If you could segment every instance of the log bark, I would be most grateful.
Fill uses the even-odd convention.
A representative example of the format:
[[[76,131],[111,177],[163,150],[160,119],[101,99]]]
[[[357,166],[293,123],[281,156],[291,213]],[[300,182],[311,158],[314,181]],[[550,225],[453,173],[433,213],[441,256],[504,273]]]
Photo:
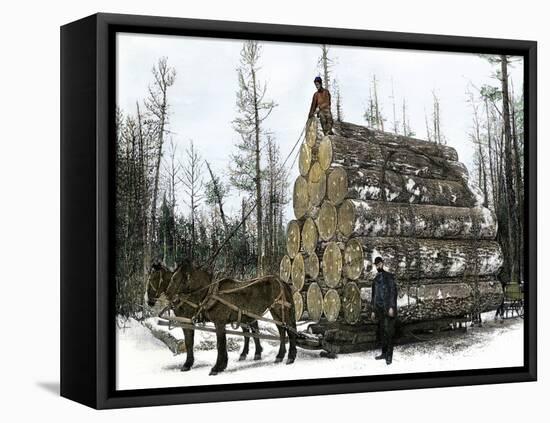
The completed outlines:
[[[292,220],[288,223],[287,230],[287,238],[286,243],[287,249],[287,253],[290,258],[293,259],[300,249],[301,237],[301,228],[303,224],[301,221],[296,220]]]
[[[322,240],[327,241],[331,239],[335,235],[336,231],[337,223],[337,210],[335,206],[330,202],[325,200],[321,206],[316,222],[318,228],[319,236]]]
[[[292,262],[291,277],[294,288],[298,291],[302,289],[305,281],[305,271],[304,258],[301,253],[297,253],[294,258]]]
[[[312,283],[309,287],[307,291],[307,304],[308,316],[310,320],[318,321],[321,317],[323,309],[323,297],[322,292],[318,284]]]
[[[300,175],[297,178],[294,184],[293,193],[293,206],[294,212],[296,219],[302,218],[306,213],[309,207],[308,184],[306,178]]]
[[[419,176],[429,178],[459,181],[468,179],[468,170],[461,162],[448,160],[440,157],[428,155],[417,149],[408,142],[389,147],[373,141],[360,141],[340,136],[325,136],[321,141],[319,148],[319,159],[325,171],[332,167],[339,167],[365,169],[373,167],[381,167],[405,175]]]
[[[305,251],[309,254],[315,253],[316,246],[318,241],[318,234],[317,227],[315,223],[312,218],[307,218],[304,223],[302,227],[301,236],[302,246]]]
[[[503,263],[503,258],[500,246],[496,241],[482,240],[448,240],[383,237],[359,237],[354,239],[358,240],[363,247],[363,261],[364,265],[363,278],[368,279],[374,277],[377,271],[373,263],[376,256],[381,256],[384,260],[386,270],[395,274],[397,280],[404,279],[437,278],[466,276],[476,274],[480,276],[497,274]],[[355,263],[359,258],[353,258]]]
[[[325,197],[327,188],[327,180],[325,172],[321,168],[318,162],[316,160],[311,167],[308,174],[308,188],[309,204],[310,208],[318,206],[321,204]]]
[[[387,169],[373,167],[368,169],[345,168],[345,177],[339,172],[339,183],[336,188],[340,191],[332,193],[333,198],[342,199],[349,198],[363,200],[372,200],[416,204],[427,204],[444,206],[471,207],[476,206],[476,197],[470,190],[466,182],[447,180],[429,179],[411,175],[402,175]]]
[[[290,278],[292,265],[290,257],[288,255],[284,255],[282,259],[281,258],[280,269],[280,276],[283,281],[288,282]]]
[[[398,148],[407,145],[424,154],[435,157],[440,157],[450,161],[458,161],[458,155],[455,149],[446,145],[442,145],[427,141],[386,132],[371,129],[361,126],[346,122],[334,122],[333,128],[336,133],[341,136],[363,142],[370,141],[375,142],[381,146],[388,148]]]
[[[489,209],[479,206],[473,208],[380,202],[376,201],[345,200],[338,209],[338,231],[344,238],[359,236],[384,237],[392,236],[407,237],[457,239],[495,239],[497,228],[495,216]]]
[[[339,293],[334,289],[330,289],[325,293],[323,301],[323,313],[326,318],[329,322],[333,322],[337,320],[340,313],[341,306],[341,302]]]
[[[329,242],[327,246],[324,250],[321,265],[323,273],[323,278],[329,287],[333,288],[337,286],[340,282],[342,274],[342,269],[343,265],[342,258],[342,253],[340,247],[334,242]]]

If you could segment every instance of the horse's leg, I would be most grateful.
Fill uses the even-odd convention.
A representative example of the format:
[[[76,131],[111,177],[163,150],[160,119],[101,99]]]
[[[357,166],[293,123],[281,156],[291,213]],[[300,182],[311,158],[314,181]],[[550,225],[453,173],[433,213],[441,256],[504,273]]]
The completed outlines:
[[[285,329],[281,326],[277,325],[277,328],[279,332],[280,340],[280,344],[279,351],[276,357],[275,362],[276,363],[282,362],[286,353],[286,333]]]
[[[190,329],[183,329],[184,334],[184,338],[186,349],[186,361],[180,371],[189,371],[192,366],[194,362],[194,353],[193,349],[194,343],[194,330]]]
[[[239,357],[239,361],[241,361],[245,360],[247,355],[249,351],[249,347],[250,339],[248,336],[244,336],[244,345],[243,350],[240,355]],[[250,332],[248,328],[246,327],[242,327],[242,330],[244,334],[248,333]]]
[[[259,338],[255,337],[254,340],[255,347],[255,351],[254,360],[261,360],[261,356],[263,349]],[[253,334],[254,333],[259,334],[259,328],[258,321],[254,321],[250,326],[251,326]]]
[[[225,325],[224,323],[215,323],[216,330],[217,346],[217,360],[214,366],[210,371],[210,375],[216,375],[221,372],[227,367],[227,363],[228,359],[227,352]]]
[[[296,332],[296,323],[295,314],[294,310],[284,310],[288,317],[287,322],[288,322],[286,331],[288,335],[289,339],[289,350],[287,362],[286,364],[292,364],[295,360],[297,354],[296,339],[297,339]]]

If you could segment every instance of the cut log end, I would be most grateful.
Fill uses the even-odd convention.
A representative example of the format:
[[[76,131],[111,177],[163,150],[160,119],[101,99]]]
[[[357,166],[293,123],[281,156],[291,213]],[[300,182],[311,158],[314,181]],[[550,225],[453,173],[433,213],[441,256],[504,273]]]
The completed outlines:
[[[299,224],[295,219],[289,222],[287,229],[287,238],[286,242],[288,255],[292,260],[298,252],[300,248],[301,235],[300,234],[300,228]]]
[[[312,254],[315,250],[318,240],[318,232],[315,223],[312,218],[307,218],[303,225],[301,235],[302,241],[302,245],[304,249],[307,253]]]
[[[348,192],[348,180],[346,171],[343,167],[338,167],[333,170],[328,176],[327,187],[327,195],[330,201],[335,205],[340,204],[345,198]]]
[[[310,321],[311,320],[318,321],[321,317],[323,309],[323,297],[321,289],[317,283],[312,283],[309,287],[307,293],[307,308]]]
[[[341,302],[340,297],[337,291],[333,289],[329,289],[325,295],[323,303],[323,312],[325,316],[329,322],[333,322],[337,320],[339,315],[341,306]]]
[[[316,254],[314,253],[308,256],[304,261],[305,265],[305,269],[306,275],[310,278],[314,280],[318,278],[319,274],[319,260]]]
[[[311,163],[311,148],[305,143],[301,145],[298,162],[299,166],[300,175],[306,177],[310,171]]]
[[[347,238],[353,233],[354,229],[354,225],[356,220],[355,213],[355,208],[353,202],[350,200],[345,200],[340,206],[338,210],[338,230],[343,236]]]
[[[304,308],[303,299],[301,294],[299,291],[295,291],[293,295],[295,310],[296,321],[298,321],[302,318],[303,312],[303,306]]]
[[[307,211],[309,206],[309,202],[308,187],[307,180],[302,176],[298,176],[294,184],[293,195],[293,207],[296,219],[300,219],[305,215]]]
[[[314,162],[309,171],[308,178],[308,191],[310,206],[311,207],[319,206],[323,200],[325,196],[327,187],[327,181],[325,173],[318,162]]]
[[[292,267],[291,272],[292,282],[296,290],[301,290],[304,284],[305,280],[305,269],[303,256],[301,253],[297,253],[292,263]]]
[[[335,206],[328,201],[324,201],[320,209],[319,214],[318,221],[319,235],[322,240],[327,241],[331,239],[334,235],[336,230],[337,220],[337,212]]]
[[[344,275],[349,279],[353,280],[357,280],[362,275],[364,266],[364,262],[363,247],[361,243],[358,239],[351,239],[346,245],[344,252]]]
[[[353,282],[348,282],[344,288],[342,300],[342,307],[345,321],[349,324],[353,324],[357,323],[360,319],[361,315],[361,298],[360,291],[357,285]]]
[[[340,281],[342,272],[342,254],[338,245],[334,242],[329,242],[323,254],[322,264],[323,274],[323,278],[327,285],[331,288],[337,287]]]
[[[317,119],[314,118],[310,119],[310,120],[306,130],[306,144],[310,147],[314,147],[316,143],[317,139],[317,130],[318,132],[317,123]]]
[[[291,272],[291,268],[292,266],[290,257],[288,255],[284,255],[282,259],[281,258],[280,269],[280,275],[281,279],[287,282],[289,281]]]
[[[327,171],[332,163],[332,159],[333,153],[332,144],[330,136],[325,136],[321,141],[319,148],[318,158],[322,169],[325,171]]]

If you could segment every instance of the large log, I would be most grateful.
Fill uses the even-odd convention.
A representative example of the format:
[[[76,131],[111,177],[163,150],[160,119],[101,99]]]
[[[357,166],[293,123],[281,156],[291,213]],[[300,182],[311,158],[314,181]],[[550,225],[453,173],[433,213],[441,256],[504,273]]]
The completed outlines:
[[[345,198],[417,204],[428,204],[444,206],[471,207],[476,205],[477,198],[468,186],[467,181],[462,182],[449,180],[423,178],[418,176],[399,174],[391,170],[380,167],[373,167],[368,169],[348,168],[335,168],[329,173],[327,181],[327,192],[329,200],[335,204],[340,204]]]
[[[309,202],[310,208],[313,207],[319,206],[325,197],[326,192],[327,188],[327,181],[326,174],[317,161],[315,161],[312,165],[309,171],[308,176],[308,192]]]
[[[322,263],[323,279],[329,287],[333,288],[338,286],[341,278],[343,265],[342,260],[342,254],[339,245],[334,242],[329,242],[324,250],[323,254]]]
[[[309,287],[307,291],[307,304],[308,316],[310,320],[318,321],[321,317],[323,309],[323,297],[322,292],[320,288],[316,283],[312,283]]]
[[[310,119],[306,127],[305,141],[308,146],[310,147],[314,147],[317,141],[318,135],[318,123],[316,118],[311,118],[313,119]]]
[[[363,278],[368,279],[374,277],[377,271],[373,263],[375,258],[380,255],[384,260],[386,269],[395,274],[397,279],[441,278],[468,275],[492,275],[498,273],[503,263],[503,258],[500,246],[496,241],[482,240],[445,240],[387,237],[359,237],[353,239],[354,245],[357,241],[363,247],[361,251],[350,249],[346,258],[346,264],[352,263],[356,265],[363,262]]]
[[[305,267],[304,258],[301,253],[297,253],[294,258],[292,262],[291,275],[292,283],[297,291],[301,290],[304,284],[305,280]]]
[[[327,241],[331,239],[335,235],[336,231],[337,223],[337,209],[332,203],[328,201],[324,201],[321,207],[316,221],[319,232],[319,236],[322,240]]]
[[[312,149],[306,143],[302,143],[300,148],[298,162],[300,175],[306,177],[308,174],[311,166],[312,160]]]
[[[408,323],[416,321],[435,320],[443,318],[459,317],[494,310],[501,304],[503,296],[501,284],[497,280],[475,282],[470,278],[468,282],[456,283],[443,283],[420,285],[414,284],[407,286],[399,285],[397,303],[399,320],[403,323]],[[361,288],[361,296],[363,303],[363,314],[367,320],[372,310],[370,303],[371,297],[371,288]]]
[[[296,322],[300,320],[303,314],[303,310],[304,306],[303,302],[303,298],[300,292],[296,290],[293,294],[293,298],[295,309]]]
[[[333,322],[337,320],[340,312],[341,304],[340,296],[338,292],[334,289],[330,289],[324,294],[323,305],[323,313],[326,318],[329,322]]]
[[[319,260],[317,255],[315,252],[310,254],[304,259],[304,263],[306,276],[310,279],[314,280],[318,278],[320,269]]]
[[[293,259],[300,249],[301,233],[302,221],[292,220],[287,224],[287,236],[286,241],[287,253],[290,258]]]
[[[302,247],[307,253],[311,253],[315,252],[316,247],[318,240],[318,234],[317,227],[315,223],[312,218],[307,218],[304,223],[302,227],[301,235]]]
[[[291,273],[291,269],[292,265],[290,257],[288,255],[284,255],[280,263],[280,275],[281,279],[287,282],[289,281]]]
[[[494,214],[488,209],[480,206],[472,207],[457,207],[381,202],[375,201],[351,200],[347,199],[338,207],[338,231],[346,238],[356,236],[385,237],[391,236],[429,238],[478,239],[492,239],[496,238],[497,224]]]
[[[442,145],[427,141],[395,134],[370,129],[366,127],[346,122],[335,121],[333,127],[335,132],[341,136],[359,141],[371,141],[387,148],[398,148],[406,145],[414,149],[423,154],[435,157],[440,157],[452,161],[458,161],[458,155],[455,149],[446,145]]]
[[[319,147],[319,160],[323,169],[327,170],[332,166],[338,166],[349,168],[366,169],[372,167],[381,167],[401,174],[419,176],[429,178],[460,181],[468,178],[468,172],[465,166],[460,162],[426,154],[412,146],[408,142],[389,147],[374,141],[360,141],[340,136],[324,136]]]
[[[361,317],[362,305],[361,296],[361,292],[358,287],[354,282],[347,282],[344,287],[342,298],[342,309],[345,321],[349,324],[353,324],[358,323]]]
[[[309,207],[308,184],[306,178],[300,175],[297,178],[294,184],[293,193],[293,206],[294,212],[296,219],[302,218],[306,213]]]

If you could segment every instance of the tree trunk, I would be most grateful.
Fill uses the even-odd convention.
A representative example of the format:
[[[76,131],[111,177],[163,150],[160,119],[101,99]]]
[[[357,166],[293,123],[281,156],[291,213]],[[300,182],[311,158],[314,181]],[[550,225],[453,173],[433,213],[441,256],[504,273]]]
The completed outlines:
[[[457,277],[472,274],[475,262],[477,262],[477,276],[497,274],[503,262],[502,253],[499,245],[496,241],[482,240],[448,240],[383,237],[358,237],[353,239],[354,243],[359,242],[362,247],[362,251],[350,251],[350,261],[359,265],[363,264],[362,278],[370,279],[376,276],[377,271],[373,262],[377,256],[383,257],[386,270],[395,274],[397,280],[410,279]]]
[[[458,155],[455,149],[448,146],[435,144],[427,141],[371,129],[363,126],[357,125],[347,122],[335,122],[334,127],[339,135],[348,139],[365,142],[370,141],[388,149],[402,149],[404,145],[415,151],[433,157],[438,157],[453,161],[458,161]]]
[[[338,207],[338,228],[340,235],[347,238],[358,236],[383,237],[407,237],[430,238],[459,239],[495,239],[497,227],[495,215],[488,209],[483,207],[456,207],[382,202],[378,201],[346,200]]]

